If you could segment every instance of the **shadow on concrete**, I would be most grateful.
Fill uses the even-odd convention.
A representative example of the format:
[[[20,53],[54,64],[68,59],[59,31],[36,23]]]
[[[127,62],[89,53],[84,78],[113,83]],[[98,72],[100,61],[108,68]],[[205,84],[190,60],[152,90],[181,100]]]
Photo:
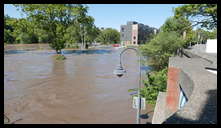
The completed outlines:
[[[152,110],[143,115],[140,116],[142,116],[141,119],[146,119],[146,124],[152,124],[152,119],[154,110]]]
[[[216,124],[217,122],[217,90],[210,90],[206,93],[208,94],[208,98],[197,120],[193,120],[181,117],[175,113],[175,114],[170,117],[165,121],[162,123],[167,124]]]

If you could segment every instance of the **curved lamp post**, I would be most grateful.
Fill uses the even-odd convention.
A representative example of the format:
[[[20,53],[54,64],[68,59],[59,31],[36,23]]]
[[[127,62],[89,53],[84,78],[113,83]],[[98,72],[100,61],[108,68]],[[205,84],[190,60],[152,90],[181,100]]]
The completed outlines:
[[[135,51],[137,54],[139,58],[139,78],[138,91],[137,89],[138,93],[138,105],[137,114],[136,123],[139,124],[140,124],[140,117],[141,101],[140,93],[141,81],[141,66],[140,62],[141,63],[140,61],[141,55],[139,51],[137,49],[133,48],[127,48],[123,50],[120,54],[120,66],[119,64],[115,70],[114,69],[114,74],[118,76],[119,77],[123,76],[124,72],[125,74],[126,72],[123,68],[121,61],[122,61],[121,57],[122,55],[125,51],[130,49]]]

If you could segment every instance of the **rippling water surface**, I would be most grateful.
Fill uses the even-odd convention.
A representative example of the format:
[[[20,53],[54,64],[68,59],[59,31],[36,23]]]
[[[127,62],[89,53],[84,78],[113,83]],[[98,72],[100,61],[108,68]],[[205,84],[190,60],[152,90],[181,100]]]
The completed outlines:
[[[132,109],[132,101],[128,91],[128,89],[135,88],[137,87],[139,73],[138,72],[138,66],[136,54],[129,50],[123,57],[124,65],[127,71],[127,72],[123,77],[119,78],[113,75],[113,71],[119,62],[119,54],[121,49],[115,50],[117,49],[109,48],[83,51],[79,50],[75,51],[68,50],[63,52],[67,59],[63,61],[56,61],[54,58],[55,52],[50,50],[28,51],[8,50],[4,55],[4,110],[11,120],[23,119],[16,123],[135,123],[136,115],[136,110]]]

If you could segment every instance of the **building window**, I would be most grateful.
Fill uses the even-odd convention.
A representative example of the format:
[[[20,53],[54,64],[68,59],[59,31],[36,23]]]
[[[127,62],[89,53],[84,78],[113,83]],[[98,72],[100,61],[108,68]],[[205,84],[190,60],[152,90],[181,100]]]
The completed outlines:
[[[121,31],[124,32],[124,28],[121,28]]]
[[[136,36],[134,36],[133,39],[136,39]]]
[[[134,43],[135,44],[136,44],[135,40]]]
[[[181,109],[185,104],[188,100],[184,92],[180,86],[180,90],[179,103],[179,109]]]
[[[124,34],[122,34],[122,37],[124,37]]]

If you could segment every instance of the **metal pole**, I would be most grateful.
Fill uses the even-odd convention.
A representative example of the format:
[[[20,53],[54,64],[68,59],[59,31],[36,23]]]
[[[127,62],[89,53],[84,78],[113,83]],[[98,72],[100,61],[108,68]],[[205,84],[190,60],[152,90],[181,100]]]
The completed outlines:
[[[140,85],[141,86],[141,62],[140,62],[140,58],[142,57],[139,55],[139,76],[140,78],[139,78],[139,85],[138,85],[138,101],[139,103],[138,103],[138,110],[137,110],[137,124],[140,124],[140,109],[141,109]],[[138,53],[139,54],[139,53]]]
[[[136,124],[140,124],[140,116],[141,102],[140,92],[141,82],[142,82],[141,79],[141,55],[139,51],[137,49],[133,48],[127,48],[123,50],[120,54],[120,64],[122,67],[121,58],[122,54],[127,50],[129,49],[134,50],[137,54],[139,58],[139,77],[138,92],[138,106],[136,118]]]

